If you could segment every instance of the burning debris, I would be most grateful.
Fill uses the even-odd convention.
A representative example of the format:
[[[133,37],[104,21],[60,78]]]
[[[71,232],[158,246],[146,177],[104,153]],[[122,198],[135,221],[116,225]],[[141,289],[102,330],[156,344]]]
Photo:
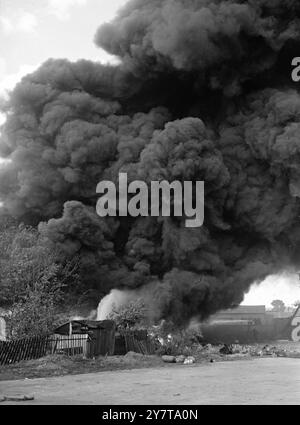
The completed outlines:
[[[250,284],[280,270],[299,266],[300,225],[299,218],[300,202],[299,155],[300,95],[290,76],[291,59],[300,52],[299,0],[282,1],[156,0],[131,0],[119,13],[115,20],[100,27],[95,36],[95,43],[120,59],[119,66],[107,66],[84,60],[73,63],[63,60],[49,60],[18,84],[5,106],[7,120],[1,132],[0,155],[11,160],[0,169],[0,197],[7,212],[28,223],[39,226],[40,233],[61,249],[67,257],[80,256],[82,291],[93,289],[101,296],[117,289],[127,294],[143,296],[151,317],[172,319],[176,323],[188,323],[193,316],[206,317],[219,309],[240,303]],[[184,228],[185,217],[119,217],[100,218],[96,213],[96,187],[99,181],[108,179],[115,183],[120,172],[126,172],[130,181],[141,179],[149,184],[153,180],[205,181],[205,218],[203,227],[192,229]]]

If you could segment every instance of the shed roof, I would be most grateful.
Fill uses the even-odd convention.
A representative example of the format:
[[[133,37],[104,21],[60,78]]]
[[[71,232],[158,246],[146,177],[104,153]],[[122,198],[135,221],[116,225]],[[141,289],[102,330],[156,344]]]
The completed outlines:
[[[114,327],[115,326],[115,322],[110,320],[99,321],[85,320],[71,320],[57,327],[54,331],[54,333],[61,334],[69,334],[69,328],[71,323],[72,327],[72,332],[75,333],[83,333],[93,329],[110,329]]]

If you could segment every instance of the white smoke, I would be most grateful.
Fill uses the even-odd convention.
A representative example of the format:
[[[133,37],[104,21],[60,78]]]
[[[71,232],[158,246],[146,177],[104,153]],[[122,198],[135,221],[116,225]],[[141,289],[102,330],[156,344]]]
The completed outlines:
[[[137,295],[135,291],[113,289],[110,293],[103,298],[100,302],[97,309],[97,320],[106,320],[113,311],[113,310],[117,310],[124,305],[137,298]]]

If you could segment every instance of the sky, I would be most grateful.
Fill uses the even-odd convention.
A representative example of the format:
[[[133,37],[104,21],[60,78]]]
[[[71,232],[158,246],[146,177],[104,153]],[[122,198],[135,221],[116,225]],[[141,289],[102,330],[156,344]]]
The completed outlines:
[[[66,58],[72,61],[83,58],[95,61],[115,63],[116,59],[94,45],[93,40],[96,30],[100,24],[113,19],[119,8],[126,4],[127,0],[0,0],[0,97],[5,96],[24,75],[33,71],[49,58]],[[300,287],[297,274],[285,273],[277,276],[270,276],[262,283],[258,285],[254,284],[246,295],[243,304],[264,304],[269,307],[273,299],[281,299],[288,305],[300,299]],[[6,118],[0,114],[0,126]]]
[[[300,282],[298,273],[288,272],[284,272],[280,274],[268,276],[264,281],[258,284],[253,284],[249,291],[244,298],[243,305],[264,305],[270,308],[272,300],[281,299],[287,306],[291,306],[295,302],[300,300]]]
[[[33,71],[49,58],[66,58],[72,61],[84,58],[105,63],[109,62],[113,63],[117,60],[101,49],[97,48],[93,42],[94,35],[99,25],[112,19],[116,14],[119,8],[126,4],[128,0],[0,0],[0,97],[6,96],[7,94],[23,76]],[[6,118],[0,114],[0,126]]]

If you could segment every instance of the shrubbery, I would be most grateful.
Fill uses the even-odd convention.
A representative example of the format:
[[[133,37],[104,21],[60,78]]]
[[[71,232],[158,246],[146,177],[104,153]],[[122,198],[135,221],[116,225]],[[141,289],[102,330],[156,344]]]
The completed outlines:
[[[118,329],[132,329],[142,325],[146,317],[146,310],[144,302],[140,299],[132,301],[118,308],[114,307],[108,318],[115,321]]]
[[[12,313],[10,317],[10,327],[13,337],[24,337],[43,334],[51,332],[56,323],[56,315],[59,307],[65,299],[70,288],[75,286],[78,279],[78,262],[76,258],[64,261],[54,247],[41,237],[36,229],[28,226],[15,224],[12,220],[5,220],[1,218],[0,225],[0,305],[8,307]]]

